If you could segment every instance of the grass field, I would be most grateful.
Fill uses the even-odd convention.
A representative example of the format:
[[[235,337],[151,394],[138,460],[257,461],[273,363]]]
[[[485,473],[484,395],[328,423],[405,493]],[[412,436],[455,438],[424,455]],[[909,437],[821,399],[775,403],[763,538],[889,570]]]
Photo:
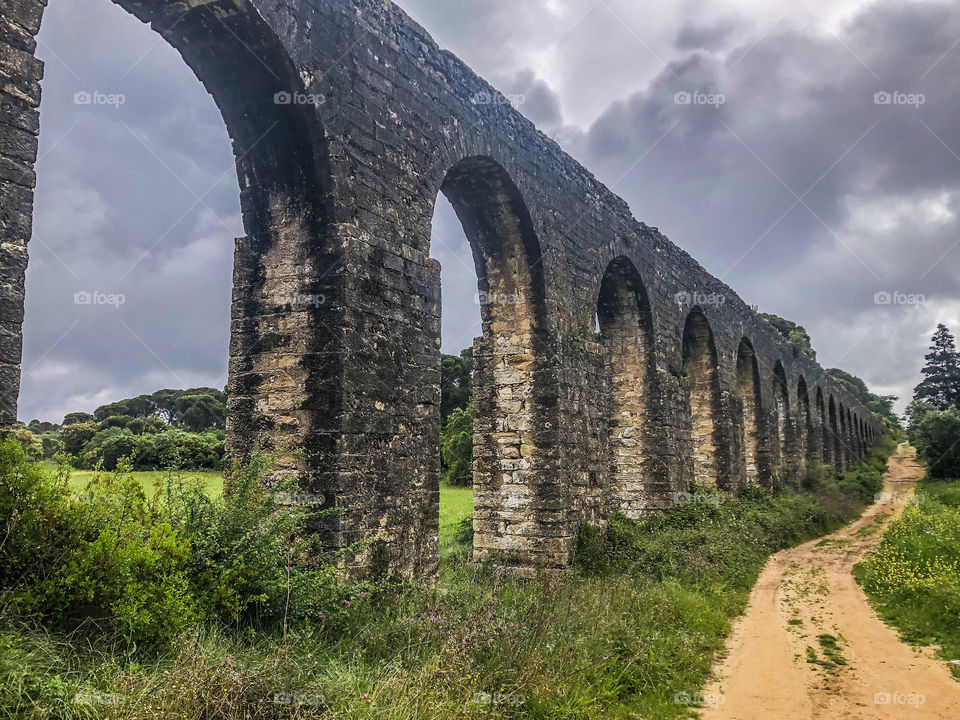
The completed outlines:
[[[190,478],[196,477],[203,479],[205,486],[211,494],[222,494],[223,482],[222,471],[189,471],[184,473],[185,477]],[[167,473],[163,471],[132,472],[132,476],[141,482],[148,496],[152,496],[158,483]],[[94,476],[94,471],[80,470],[72,470],[70,476],[70,487],[74,490],[81,491]]]

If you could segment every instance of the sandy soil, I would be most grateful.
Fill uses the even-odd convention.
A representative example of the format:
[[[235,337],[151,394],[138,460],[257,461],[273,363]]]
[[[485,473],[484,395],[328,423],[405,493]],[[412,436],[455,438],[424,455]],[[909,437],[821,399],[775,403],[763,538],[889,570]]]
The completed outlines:
[[[902,444],[891,460],[885,480],[885,496],[869,508],[857,522],[829,536],[777,554],[770,559],[753,591],[746,614],[735,623],[725,657],[715,669],[716,680],[702,691],[704,720],[903,718],[960,719],[960,682],[954,680],[945,663],[934,658],[931,649],[917,650],[901,642],[894,631],[879,620],[852,575],[852,567],[878,545],[883,527],[900,512],[922,474],[911,447]]]

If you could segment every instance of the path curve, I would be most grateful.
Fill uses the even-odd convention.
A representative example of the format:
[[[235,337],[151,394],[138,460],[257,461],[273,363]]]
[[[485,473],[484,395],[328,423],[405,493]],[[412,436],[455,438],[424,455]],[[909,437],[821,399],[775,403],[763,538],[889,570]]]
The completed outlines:
[[[900,512],[923,473],[912,447],[902,444],[891,459],[885,479],[885,494],[881,502],[870,506],[858,521],[831,535],[776,554],[768,562],[752,592],[746,614],[735,622],[725,656],[715,669],[716,679],[703,690],[702,720],[810,720],[910,718],[960,718],[960,685],[930,649],[915,649],[901,642],[895,632],[878,619],[852,574],[853,566],[878,546],[883,527]]]

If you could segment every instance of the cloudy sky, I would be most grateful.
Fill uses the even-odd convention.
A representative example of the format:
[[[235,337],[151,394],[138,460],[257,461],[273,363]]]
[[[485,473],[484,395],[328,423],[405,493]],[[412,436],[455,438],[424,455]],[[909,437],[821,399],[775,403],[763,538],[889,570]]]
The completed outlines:
[[[399,3],[431,33],[504,92],[517,97],[517,107],[627,201],[638,218],[660,229],[749,302],[806,325],[824,366],[839,366],[864,378],[874,391],[909,397],[937,321],[960,327],[960,7],[956,2],[863,2],[856,0],[523,0],[405,0]],[[28,279],[20,417],[59,421],[64,413],[164,387],[225,384],[233,237],[242,234],[233,161],[225,128],[210,97],[171,47],[107,0],[50,0],[37,54],[46,61],[35,225]],[[449,205],[440,202],[435,222],[433,252],[444,268],[444,351],[457,352],[480,332],[470,252]]]

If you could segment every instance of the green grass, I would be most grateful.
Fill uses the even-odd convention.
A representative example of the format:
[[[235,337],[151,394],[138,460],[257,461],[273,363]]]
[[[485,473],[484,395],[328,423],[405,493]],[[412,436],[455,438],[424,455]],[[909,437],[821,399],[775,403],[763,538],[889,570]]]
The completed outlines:
[[[759,571],[771,552],[832,530],[860,513],[861,497],[840,493],[831,482],[812,492],[787,491],[772,495],[754,490],[718,502],[680,506],[668,514],[637,522],[615,516],[606,528],[583,527],[572,572],[523,582],[467,562],[470,546],[463,524],[473,509],[470,489],[441,488],[441,575],[436,585],[412,586],[351,600],[349,623],[292,626],[286,636],[267,628],[205,626],[157,655],[131,650],[105,636],[64,636],[9,618],[0,621],[0,718],[215,718],[346,718],[392,720],[490,717],[580,720],[691,717],[690,697],[696,699],[730,628],[730,619],[743,611]],[[76,694],[117,703],[76,704]],[[301,705],[274,702],[279,699],[301,700]]]
[[[206,488],[211,495],[220,495],[223,490],[223,473],[219,471],[186,471],[182,474],[187,478],[201,478]],[[148,496],[152,496],[155,491],[157,485],[167,473],[166,471],[142,471],[130,473],[132,476],[141,482]],[[94,471],[80,470],[71,470],[69,485],[75,491],[81,491],[94,476]]]
[[[917,487],[918,502],[907,507],[902,516],[888,527],[875,554],[855,568],[855,575],[883,619],[899,630],[904,640],[920,645],[939,644],[941,657],[947,661],[960,659],[960,480],[935,481],[927,477]],[[960,680],[960,667],[950,664],[953,674]]]

